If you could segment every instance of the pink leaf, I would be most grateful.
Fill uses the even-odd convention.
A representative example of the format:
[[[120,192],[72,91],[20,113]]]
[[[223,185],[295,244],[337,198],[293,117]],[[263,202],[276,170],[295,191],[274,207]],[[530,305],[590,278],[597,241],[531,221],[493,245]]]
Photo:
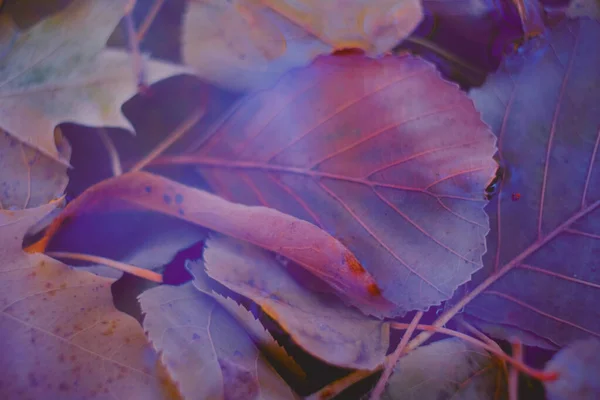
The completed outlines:
[[[496,165],[492,158],[495,140],[467,97],[455,85],[442,80],[431,64],[410,56],[368,59],[358,55],[320,57],[310,66],[287,75],[271,90],[259,93],[242,104],[203,142],[194,154],[170,158],[171,162],[194,163],[219,195],[243,204],[268,206],[313,223],[335,236],[352,251],[383,288],[384,295],[398,305],[396,315],[415,309],[425,309],[450,297],[457,286],[469,280],[472,273],[480,268],[488,222],[483,210],[485,186],[494,173]]]
[[[180,184],[163,177],[144,172],[135,172],[101,182],[93,186],[68,205],[54,224],[43,241],[48,240],[67,218],[97,209],[99,205],[110,204],[112,208],[140,208],[167,214],[253,244],[282,255],[298,263],[328,283],[340,297],[365,312],[376,315],[385,315],[394,305],[382,297],[377,285],[352,254],[344,245],[321,229],[310,223],[266,207],[251,207],[230,202],[210,193]]]
[[[559,24],[549,36],[550,47],[543,53],[510,60],[521,64],[517,73],[498,72],[480,89],[474,90],[471,95],[484,117],[498,135],[499,155],[506,170],[500,193],[488,209],[492,224],[485,261],[487,265],[475,281],[492,284],[467,307],[467,313],[492,322],[516,326],[546,338],[560,346],[591,335],[600,336],[600,312],[597,305],[600,295],[600,272],[597,264],[600,251],[600,87],[600,54],[597,50],[600,39],[600,22],[582,19]]]

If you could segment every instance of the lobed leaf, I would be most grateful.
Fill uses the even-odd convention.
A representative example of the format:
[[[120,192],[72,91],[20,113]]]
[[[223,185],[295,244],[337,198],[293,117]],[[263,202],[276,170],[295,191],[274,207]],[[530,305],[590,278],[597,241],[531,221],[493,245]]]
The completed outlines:
[[[169,157],[168,162],[195,164],[216,193],[232,201],[254,206],[266,206],[308,221],[330,233],[351,250],[383,289],[383,295],[398,305],[391,315],[418,309],[423,310],[451,297],[457,286],[469,280],[472,273],[480,268],[488,222],[484,211],[484,189],[497,167],[492,157],[495,150],[495,139],[475,110],[471,101],[454,85],[442,80],[431,64],[408,55],[374,60],[356,55],[321,57],[308,67],[286,75],[273,89],[251,96],[202,141],[193,154]]]
[[[27,229],[53,209],[55,204],[47,205],[23,211],[0,211],[0,299],[0,348],[3,354],[0,358],[0,397],[7,399],[31,399],[48,398],[57,399],[108,398],[125,400],[134,398],[159,399],[173,398],[169,389],[169,377],[161,373],[157,357],[148,344],[141,327],[135,319],[114,308],[110,286],[113,280],[74,270],[41,254],[28,255],[21,250],[21,244]]]
[[[185,399],[221,399],[234,400],[271,399],[276,400],[293,399],[297,397],[265,360],[250,338],[231,315],[208,296],[196,290],[190,282],[179,287],[162,286],[148,290],[138,297],[145,315],[144,326],[155,349],[161,352],[162,359],[168,371],[177,383]]]
[[[106,40],[119,21],[124,11],[124,3],[120,0],[108,0],[88,1],[76,0],[60,11],[21,33],[5,55],[0,66],[0,127],[22,142],[50,157],[68,166],[68,162],[57,151],[53,134],[55,126],[62,122],[72,122],[87,125],[111,126],[132,129],[131,125],[121,113],[121,104],[137,92],[137,84],[133,75],[130,54],[117,50],[103,50]],[[186,73],[188,69],[167,63],[152,61],[147,63],[147,83],[152,83],[175,74]],[[7,31],[12,23],[8,18],[1,18],[0,23],[0,33]]]
[[[340,301],[333,297],[309,291],[300,283],[295,281],[274,258],[272,254],[250,244],[233,240],[229,238],[212,238],[207,242],[204,257],[207,274],[231,290],[254,301],[268,315],[277,321],[296,343],[309,353],[331,364],[346,368],[363,369],[374,369],[383,362],[389,346],[389,324],[366,317],[356,310],[347,307]]]
[[[485,267],[474,279],[475,284],[483,282],[486,289],[467,306],[466,312],[482,319],[532,332],[561,347],[577,339],[600,335],[600,312],[597,305],[600,293],[600,273],[597,260],[600,253],[600,154],[600,53],[596,50],[600,37],[600,22],[587,19],[561,22],[548,36],[550,46],[544,53],[515,57],[510,62],[521,66],[512,72],[498,71],[482,88],[471,91],[471,96],[484,118],[498,136],[498,155],[505,170],[505,176],[498,195],[488,208],[492,226],[488,239],[488,252],[485,257]]]

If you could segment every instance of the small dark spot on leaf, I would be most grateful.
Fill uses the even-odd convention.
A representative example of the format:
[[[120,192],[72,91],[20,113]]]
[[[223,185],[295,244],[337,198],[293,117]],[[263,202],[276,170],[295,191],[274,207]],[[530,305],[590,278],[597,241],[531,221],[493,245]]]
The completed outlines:
[[[175,197],[175,201],[177,204],[181,204],[183,201],[183,196],[180,194],[176,194]]]
[[[152,191],[152,187],[150,186],[146,186],[144,190],[145,190],[146,193],[151,193]]]
[[[178,211],[179,214],[183,216],[184,214],[184,210],[180,208]]]
[[[61,382],[58,387],[60,391],[65,391],[69,390],[69,387],[65,382]]]
[[[193,340],[197,340],[201,338],[200,337],[197,333],[193,333],[192,338]]]
[[[170,205],[172,200],[170,196],[166,194],[163,197],[163,201],[164,199],[165,204]]]

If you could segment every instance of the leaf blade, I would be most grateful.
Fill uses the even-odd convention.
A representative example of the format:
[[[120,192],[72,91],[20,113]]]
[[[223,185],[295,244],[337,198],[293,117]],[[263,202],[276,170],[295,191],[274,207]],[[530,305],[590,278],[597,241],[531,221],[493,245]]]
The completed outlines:
[[[472,272],[480,268],[483,240],[488,224],[483,211],[483,188],[495,171],[494,140],[469,101],[452,85],[442,80],[430,64],[409,56],[371,60],[359,56],[321,57],[309,67],[284,76],[275,88],[249,98],[207,138],[193,154],[169,158],[170,162],[197,164],[201,174],[218,194],[232,201],[250,205],[265,205],[314,223],[340,239],[361,261],[383,287],[384,295],[399,305],[398,314],[415,309],[424,309],[449,297],[456,287],[469,279]],[[437,265],[447,265],[454,273],[440,272]],[[455,229],[462,232],[461,237],[450,234]],[[428,253],[427,261],[420,256]]]
[[[499,135],[499,153],[508,167],[509,175],[501,187],[501,192],[489,210],[494,227],[489,236],[490,255],[486,257],[486,266],[478,280],[487,275],[502,274],[493,285],[467,307],[467,312],[485,320],[521,327],[544,337],[559,345],[564,345],[576,339],[600,334],[596,318],[583,315],[583,311],[596,313],[594,299],[600,288],[600,277],[590,257],[598,248],[596,237],[600,193],[593,183],[598,181],[598,146],[600,135],[597,105],[600,100],[596,70],[600,65],[600,57],[589,51],[600,36],[600,23],[584,19],[564,22],[551,33],[549,49],[540,58],[530,57],[519,60],[520,66],[514,76],[504,73],[497,74],[484,88],[474,91],[472,95],[484,118]],[[570,301],[562,304],[555,300],[566,295]],[[526,103],[527,113],[519,112]]]

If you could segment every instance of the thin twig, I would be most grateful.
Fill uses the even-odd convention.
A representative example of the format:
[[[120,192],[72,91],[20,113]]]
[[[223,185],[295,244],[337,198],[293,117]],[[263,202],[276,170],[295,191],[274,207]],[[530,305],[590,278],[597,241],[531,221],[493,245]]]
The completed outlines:
[[[130,172],[135,172],[142,169],[180,138],[201,119],[205,112],[204,108],[197,110],[181,124],[164,140],[145,157],[133,166],[130,170]]]
[[[136,38],[137,36],[138,43],[142,42],[146,34],[161,8],[164,3],[164,0],[155,0],[150,10],[146,16],[142,24],[137,33]]]
[[[386,358],[385,367],[383,372],[376,386],[373,390],[370,397],[371,400],[379,400],[383,392],[386,384],[392,374],[399,359],[405,349],[407,344],[423,314],[423,311],[418,311],[413,318],[403,336],[395,351],[391,355]]]
[[[305,397],[305,400],[328,400],[336,396],[343,391],[354,384],[368,377],[382,369],[380,365],[376,370],[371,371],[365,370],[358,370],[351,373],[340,379],[329,384],[325,387],[309,396]]]
[[[408,37],[403,40],[408,43],[412,43],[427,49],[434,52],[443,57],[448,61],[452,61],[466,69],[482,77],[486,77],[486,72],[479,68],[469,63],[460,57],[454,54],[439,46],[435,43],[427,39],[419,37],[413,36]]]
[[[137,0],[129,0],[125,9],[125,16],[124,16],[126,24],[130,50],[132,54],[134,79],[136,80],[138,87],[146,87],[146,78],[138,38],[135,27],[132,14],[134,8]]]
[[[499,358],[511,364],[514,368],[535,378],[541,381],[555,381],[558,377],[558,373],[541,371],[528,366],[522,362],[510,356],[493,346],[460,332],[445,328],[431,325],[417,325],[417,329],[427,331],[434,332],[456,337],[474,345],[482,348],[497,356]],[[390,327],[397,329],[407,329],[409,324],[396,323],[392,323]]]
[[[432,334],[439,333],[459,338],[484,349],[495,355],[499,358],[514,365],[515,368],[541,381],[551,381],[556,380],[559,376],[557,372],[546,372],[537,370],[526,365],[514,359],[496,347],[474,338],[463,333],[445,328],[429,325],[418,324],[416,327],[417,330],[427,331]],[[317,392],[306,398],[306,400],[312,400],[331,399],[352,385],[369,376],[382,370],[387,361],[386,357],[386,361],[370,371],[359,370],[355,371],[341,379],[326,386]],[[409,324],[401,323],[391,323],[393,329],[408,329]],[[405,354],[415,349],[405,346],[403,353]]]
[[[469,323],[464,320],[463,316],[453,319],[460,324],[472,334],[478,338],[482,341],[497,349],[498,351],[502,351],[498,343],[493,340]],[[501,360],[505,374],[508,375],[508,369],[504,360]]]
[[[120,270],[145,279],[156,282],[162,283],[162,275],[152,271],[128,264],[113,260],[104,257],[80,253],[64,252],[47,252],[46,255],[56,258],[64,258],[90,262],[100,264]]]
[[[100,128],[97,132],[107,151],[108,155],[110,159],[111,169],[114,176],[118,176],[122,174],[122,168],[120,158],[117,150],[113,142],[104,128]]]
[[[511,367],[509,374],[509,400],[518,400],[518,392],[519,372],[516,367]],[[523,361],[523,348],[522,344],[519,339],[516,338],[512,340],[512,356],[518,361],[522,363]]]

